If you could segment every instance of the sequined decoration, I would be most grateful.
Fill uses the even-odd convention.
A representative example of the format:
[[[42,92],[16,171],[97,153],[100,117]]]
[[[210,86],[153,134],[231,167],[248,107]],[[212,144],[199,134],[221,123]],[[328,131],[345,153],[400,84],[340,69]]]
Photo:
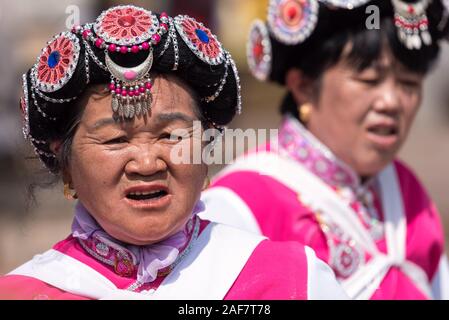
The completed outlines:
[[[365,263],[365,256],[362,248],[355,243],[356,242],[346,234],[335,224],[334,224],[329,220],[327,215],[322,213],[317,213],[317,220],[319,221],[321,229],[325,235],[329,251],[329,257],[328,262],[339,279],[345,279],[351,276],[359,267]]]
[[[130,5],[120,6],[111,8],[103,12],[97,19],[94,25],[95,32],[102,40],[116,45],[127,46],[134,44],[142,43],[150,39],[158,31],[159,23],[157,17],[147,10]]]
[[[241,87],[241,83],[240,78],[237,67],[234,60],[228,51],[227,55],[233,71],[235,77],[237,93],[237,107],[236,105],[237,114],[241,114],[242,110],[242,106]]]
[[[37,62],[31,73],[31,77],[32,77],[37,89],[44,92],[54,92],[60,89],[69,82],[72,77],[78,62],[80,47],[78,38],[73,34],[69,32],[64,32],[55,36],[42,51],[41,55],[38,57]]]
[[[124,256],[123,256],[118,252],[115,259],[114,266],[114,270],[118,275],[128,277],[132,276],[135,270],[134,264],[133,263],[128,257]]]
[[[198,22],[193,18],[183,15],[179,15],[175,17],[174,22],[176,29],[183,40],[196,56],[204,62],[211,65],[220,65],[225,59],[224,51],[220,43],[217,39],[215,35],[213,35],[209,29],[205,27],[202,23]]]
[[[266,27],[265,23],[260,20],[255,20],[251,27],[249,36],[249,40],[247,44],[247,59],[249,67],[251,72],[258,80],[265,81],[268,77],[271,71],[272,55],[272,49],[267,27]]]
[[[95,251],[100,255],[104,257],[108,256],[109,252],[109,248],[106,244],[102,242],[98,242],[95,246]]]
[[[360,186],[353,190],[347,187],[337,187],[336,192],[354,211],[362,224],[369,232],[372,238],[376,242],[384,238],[384,225],[380,218],[378,211],[374,202],[374,192],[371,187],[365,186]]]
[[[81,246],[91,255],[100,261],[110,266],[114,269],[114,272],[121,276],[129,277],[133,275],[135,271],[135,266],[137,262],[136,258],[131,251],[121,248],[117,245],[111,242],[106,243],[102,238],[95,234],[90,238],[85,240],[80,238],[78,240]]]
[[[270,0],[267,22],[270,30],[276,39],[281,42],[288,45],[296,45],[306,40],[315,29],[318,19],[318,12],[319,6],[317,0]]]
[[[349,242],[343,242],[334,246],[331,251],[331,265],[335,271],[338,278],[347,278],[353,274],[357,270],[360,265],[361,259],[361,253],[356,249],[354,245]]]
[[[319,1],[329,6],[333,6],[334,7],[347,9],[351,10],[366,4],[372,0],[321,0]]]
[[[23,95],[20,99],[20,104],[23,122],[22,130],[24,138],[28,139],[30,133],[29,122],[29,115],[28,86],[26,76],[26,74],[22,74],[22,85]]]

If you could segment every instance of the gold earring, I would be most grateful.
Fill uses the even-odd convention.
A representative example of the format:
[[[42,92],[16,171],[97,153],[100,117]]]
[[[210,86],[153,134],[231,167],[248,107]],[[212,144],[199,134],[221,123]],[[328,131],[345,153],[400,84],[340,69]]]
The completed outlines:
[[[298,112],[300,121],[304,124],[306,124],[309,122],[312,110],[312,107],[310,103],[304,103],[298,107]]]
[[[202,191],[207,190],[205,189],[209,188],[211,181],[210,183],[210,179],[208,175],[206,175],[205,182],[203,186],[203,187]]]
[[[74,200],[78,198],[76,191],[73,195],[71,192],[70,184],[68,183],[64,183],[64,197],[68,200]]]

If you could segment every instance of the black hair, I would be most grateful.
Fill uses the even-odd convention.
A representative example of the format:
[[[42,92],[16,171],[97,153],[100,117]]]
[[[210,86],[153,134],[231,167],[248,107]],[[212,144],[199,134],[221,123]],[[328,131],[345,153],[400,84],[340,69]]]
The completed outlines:
[[[28,97],[30,139],[39,157],[47,168],[55,175],[59,174],[66,163],[69,155],[71,144],[76,127],[82,114],[85,101],[86,93],[95,85],[110,83],[110,74],[98,65],[90,55],[89,50],[104,64],[105,58],[104,49],[97,48],[92,42],[84,41],[81,33],[75,33],[81,46],[77,65],[74,74],[66,85],[57,91],[46,95],[53,99],[66,99],[76,96],[77,99],[63,103],[54,103],[40,97],[33,89],[31,85],[31,69],[26,73]],[[154,59],[151,72],[159,75],[173,74],[186,84],[193,92],[198,105],[202,122],[206,121],[214,126],[222,126],[228,124],[237,112],[239,105],[239,91],[238,76],[232,64],[225,57],[225,61],[218,65],[211,65],[199,59],[185,43],[176,31],[175,35],[177,39],[179,58],[179,66],[176,71],[172,71],[175,60],[175,49],[172,40],[166,49],[164,45],[170,38],[168,31],[162,37],[159,44],[153,47],[153,55]],[[145,59],[146,52],[142,51],[136,54],[130,54],[110,53],[111,58],[121,65],[126,66],[136,65]],[[61,154],[57,156],[49,149],[52,141],[62,141]],[[218,96],[213,101],[207,102],[203,98],[214,95],[219,89],[221,84],[223,86]],[[89,82],[86,73],[86,66],[89,70]],[[226,75],[224,86],[222,80]],[[84,64],[88,61],[88,67]]]
[[[440,1],[432,1],[427,10],[427,14],[429,21],[429,31],[433,40],[431,46],[424,45],[418,50],[409,50],[399,40],[393,17],[393,10],[391,1],[370,1],[367,5],[351,10],[330,8],[320,3],[318,24],[311,37],[301,44],[294,46],[289,46],[279,42],[271,34],[270,38],[273,50],[273,61],[270,80],[285,86],[286,71],[295,68],[301,70],[304,75],[312,80],[317,81],[326,70],[336,64],[341,58],[346,45],[351,42],[351,51],[345,56],[346,62],[360,72],[368,67],[380,57],[383,48],[387,43],[393,56],[409,70],[421,74],[426,74],[432,67],[437,59],[440,48],[439,40],[448,36],[448,24],[441,26],[445,19],[443,6]],[[365,25],[366,14],[365,10],[367,6],[373,4],[377,5],[380,13],[380,29],[368,29]],[[297,104],[291,93],[287,93],[281,105],[280,110],[282,114],[289,113],[298,118]]]

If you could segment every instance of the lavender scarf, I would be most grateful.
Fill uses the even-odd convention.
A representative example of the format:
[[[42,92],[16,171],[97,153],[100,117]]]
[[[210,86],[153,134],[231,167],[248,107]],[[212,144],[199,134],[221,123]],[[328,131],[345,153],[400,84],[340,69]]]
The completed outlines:
[[[126,250],[132,253],[135,266],[138,265],[137,276],[137,281],[141,283],[151,282],[155,280],[159,270],[163,269],[173,264],[178,256],[181,248],[183,248],[189,239],[185,229],[158,243],[145,246],[141,246],[126,244],[115,239],[105,232],[103,228],[98,224],[82,204],[78,202],[75,209],[75,216],[72,225],[72,237],[87,240],[95,234],[96,237],[109,246],[117,249]],[[191,219],[197,214],[205,209],[203,202],[198,201],[191,215]]]

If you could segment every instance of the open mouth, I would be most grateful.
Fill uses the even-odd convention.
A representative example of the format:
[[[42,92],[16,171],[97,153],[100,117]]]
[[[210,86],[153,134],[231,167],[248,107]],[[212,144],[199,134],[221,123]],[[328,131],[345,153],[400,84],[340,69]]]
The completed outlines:
[[[131,192],[126,195],[126,198],[137,201],[157,200],[167,195],[167,191],[160,189],[161,190],[156,190],[149,192]]]
[[[380,136],[386,136],[386,137],[390,136],[394,136],[398,134],[398,130],[396,127],[390,126],[375,126],[368,129],[369,132]]]
[[[400,131],[398,126],[394,124],[378,124],[367,128],[368,135],[367,136],[368,140],[372,143],[378,148],[392,151],[391,147],[395,149],[400,141]]]

